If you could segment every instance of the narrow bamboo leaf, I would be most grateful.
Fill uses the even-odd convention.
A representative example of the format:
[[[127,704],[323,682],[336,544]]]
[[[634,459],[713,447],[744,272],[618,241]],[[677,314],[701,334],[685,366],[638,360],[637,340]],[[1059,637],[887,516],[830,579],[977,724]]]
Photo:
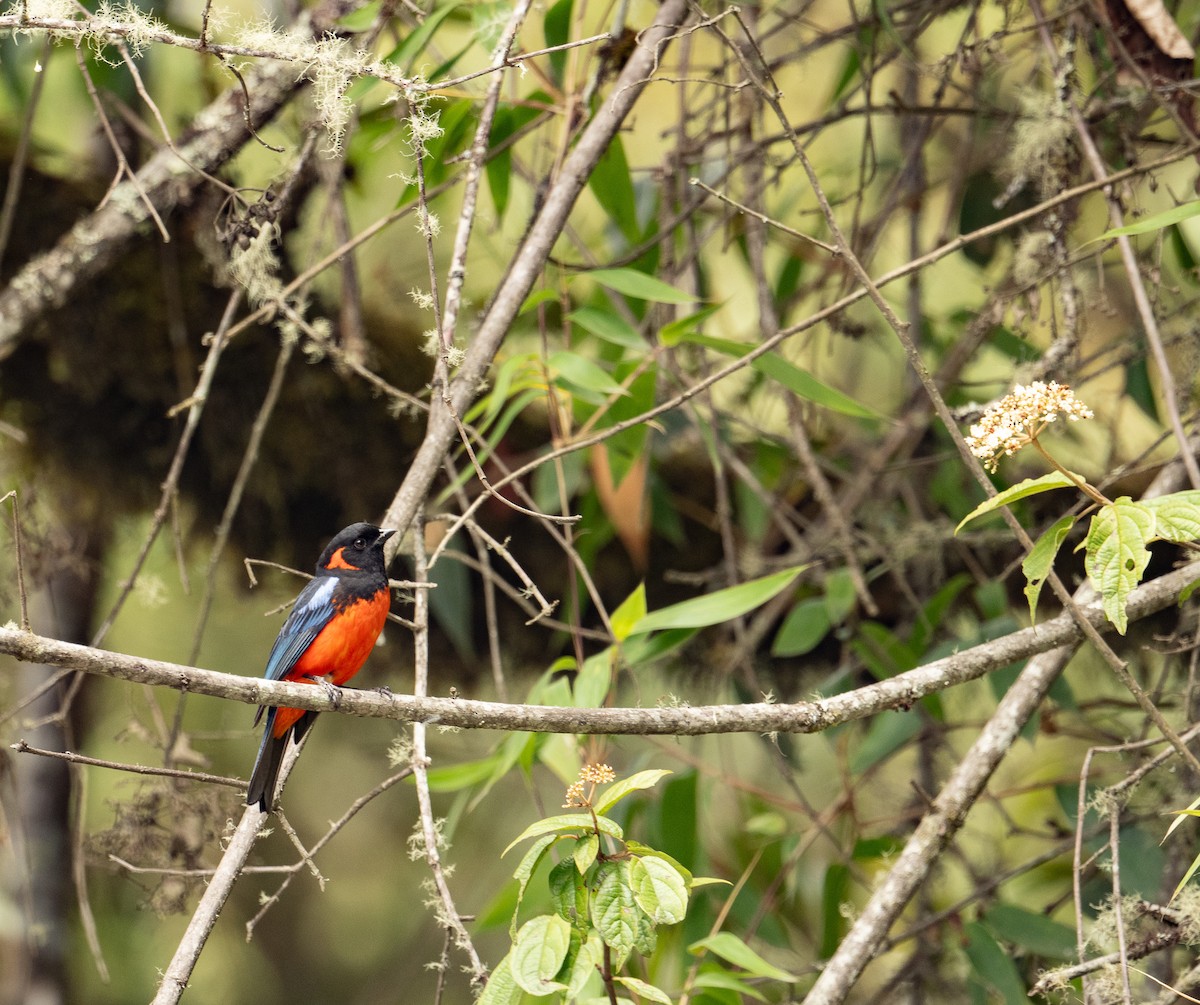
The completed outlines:
[[[1200,539],[1200,490],[1188,490],[1141,501],[1140,505],[1152,512],[1156,517],[1155,538],[1181,543],[1194,541]]]
[[[634,626],[630,634],[643,633],[665,629],[706,627],[726,622],[760,606],[791,585],[807,566],[796,566],[773,574],[651,612]]]
[[[575,387],[602,395],[625,395],[625,391],[618,382],[614,380],[610,374],[591,360],[574,352],[564,350],[553,353],[547,361],[550,370],[563,380]]]
[[[657,857],[637,857],[631,864],[630,876],[634,897],[639,906],[655,925],[671,925],[682,921],[686,915],[688,900],[688,887],[684,877],[665,860]]]
[[[701,971],[692,983],[695,987],[731,991],[738,995],[750,997],[759,1001],[767,1001],[766,996],[751,985],[725,969],[707,969]]]
[[[646,341],[628,322],[612,311],[585,305],[570,313],[567,318],[587,331],[601,339],[614,345],[641,350],[646,350]]]
[[[1036,608],[1041,589],[1053,566],[1056,557],[1064,539],[1076,521],[1076,516],[1067,514],[1054,523],[1039,538],[1023,562],[1022,567],[1027,583],[1024,592],[1028,601],[1031,622],[1036,621]]]
[[[593,195],[630,244],[635,244],[641,236],[637,220],[636,200],[631,173],[620,137],[616,135],[605,149],[588,178],[587,184]]]
[[[580,274],[588,277],[604,286],[630,297],[655,302],[682,304],[689,304],[695,301],[695,296],[677,289],[662,281],[645,273],[629,268],[614,268],[612,269],[596,269]]]
[[[832,628],[825,598],[816,597],[801,601],[792,608],[781,625],[772,644],[771,653],[777,657],[788,657],[806,654],[816,647]]]
[[[1062,960],[1072,960],[1076,958],[1077,948],[1075,933],[1073,928],[1040,914],[1023,909],[1014,905],[1001,903],[996,905],[987,912],[983,919],[988,928],[1001,940],[1023,947],[1039,956]]]
[[[723,306],[723,304],[714,304],[681,318],[663,325],[658,334],[658,341],[665,346],[672,347],[676,345],[687,336],[695,333],[704,320],[711,316]]]
[[[1122,236],[1133,236],[1157,231],[1191,218],[1200,215],[1200,201],[1192,201],[1144,218],[1132,224],[1106,231],[1092,241],[1100,241]]]
[[[1146,544],[1153,539],[1156,520],[1152,511],[1125,496],[1100,509],[1093,517],[1086,542],[1085,568],[1094,585],[1101,594],[1105,614],[1120,633],[1124,634],[1127,626],[1126,603],[1129,595],[1140,581],[1150,557]]]
[[[511,967],[512,952],[510,950],[492,972],[482,993],[476,1001],[476,1005],[519,1005],[523,995],[522,988],[516,983]]]
[[[689,951],[698,955],[706,950],[745,970],[752,975],[789,983],[798,981],[798,977],[769,963],[747,945],[742,939],[730,932],[720,932],[689,945]]]
[[[539,837],[546,834],[555,834],[577,836],[574,832],[578,830],[593,830],[593,819],[591,813],[574,813],[545,818],[533,823],[505,848],[502,857],[517,844],[532,837]],[[600,832],[619,839],[623,838],[623,832],[619,825],[607,818],[599,816],[597,820]]]
[[[657,784],[661,779],[672,773],[671,769],[647,769],[612,784],[604,792],[594,808],[598,814],[607,813],[617,802],[633,792],[650,788]]]
[[[844,907],[849,887],[850,873],[849,868],[841,863],[833,863],[826,869],[822,893],[821,908],[822,924],[821,928],[820,959],[829,959],[841,941],[847,923]]]
[[[795,365],[776,353],[770,352],[755,359],[751,364],[754,368],[802,398],[837,412],[858,418],[879,419],[879,413],[812,376],[809,372]]]
[[[558,0],[547,11],[543,18],[543,32],[547,47],[565,46],[569,39],[573,7],[573,0]],[[563,82],[563,75],[568,53],[564,51],[551,52],[549,57],[554,76],[555,82],[561,86]]]
[[[1183,823],[1187,816],[1192,815],[1197,815],[1198,808],[1200,808],[1200,795],[1184,810],[1171,811],[1177,815],[1175,820],[1172,821],[1165,833],[1163,840],[1165,841],[1178,826]]]
[[[396,64],[405,72],[409,72],[411,62],[421,53],[438,27],[460,4],[462,0],[451,0],[443,6],[439,6],[425,18],[417,28],[408,34],[402,42],[386,57],[386,61]]]
[[[637,978],[631,977],[615,977],[616,982],[630,989],[643,1000],[656,1002],[662,1005],[672,1005],[672,1000],[668,994],[655,986]]]
[[[1024,498],[1043,492],[1058,488],[1073,487],[1075,483],[1062,472],[1054,471],[1038,478],[1027,479],[1001,492],[980,504],[957,525],[955,535],[966,525],[979,517]]]
[[[571,925],[558,915],[542,915],[528,921],[521,927],[511,953],[510,969],[517,984],[531,995],[540,996],[559,990],[565,990],[566,986],[554,980],[565,961],[570,942]]]
[[[963,928],[967,939],[965,950],[974,975],[980,983],[996,992],[1007,1005],[1027,1005],[1028,1001],[1025,988],[1015,964],[982,924],[973,921]]]

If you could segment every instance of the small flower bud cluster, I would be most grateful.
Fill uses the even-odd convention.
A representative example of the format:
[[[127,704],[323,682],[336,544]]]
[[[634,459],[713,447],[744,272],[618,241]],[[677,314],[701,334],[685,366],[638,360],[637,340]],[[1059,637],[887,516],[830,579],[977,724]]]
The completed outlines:
[[[1054,381],[1048,382],[1036,381],[1027,386],[1018,385],[984,413],[979,422],[971,426],[966,442],[970,450],[991,471],[995,471],[1001,457],[1010,455],[1037,438],[1047,425],[1062,415],[1072,421],[1093,417],[1092,411],[1076,398],[1070,387]]]
[[[596,785],[612,782],[616,776],[612,768],[606,764],[585,764],[580,770],[578,780],[574,782],[567,788],[563,808],[585,808],[591,806],[591,799]]]

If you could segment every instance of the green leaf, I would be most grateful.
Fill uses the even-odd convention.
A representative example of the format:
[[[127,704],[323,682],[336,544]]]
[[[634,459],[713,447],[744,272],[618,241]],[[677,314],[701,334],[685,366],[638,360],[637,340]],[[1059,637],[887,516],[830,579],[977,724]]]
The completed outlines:
[[[581,830],[588,831],[594,830],[592,813],[575,813],[550,817],[534,822],[505,848],[502,857],[517,844],[529,838],[550,834],[580,836],[574,832]],[[623,830],[613,821],[598,814],[596,822],[601,832],[619,840],[623,838]]]
[[[701,323],[720,309],[724,304],[717,304],[708,306],[686,316],[667,323],[659,330],[658,341],[664,346],[673,347],[686,337],[696,332]]]
[[[521,987],[516,982],[511,968],[512,950],[500,962],[492,972],[482,993],[476,1001],[476,1005],[519,1005],[523,994]]]
[[[634,977],[616,977],[614,981],[633,991],[642,999],[659,1003],[663,1005],[672,1005],[672,1000],[668,994],[657,987],[653,985]]]
[[[630,634],[679,628],[699,628],[724,623],[764,604],[790,585],[808,566],[804,565],[789,568],[776,573],[669,606],[650,613],[635,624]]]
[[[819,381],[809,373],[786,360],[776,353],[767,353],[752,360],[750,365],[765,376],[781,384],[799,396],[834,411],[857,418],[878,419],[881,415],[834,388]],[[736,358],[742,358],[752,351],[752,346],[733,341],[700,334],[685,333],[680,338]]]
[[[756,976],[789,983],[798,982],[798,977],[767,962],[737,936],[729,932],[719,932],[689,945],[689,951],[697,955],[705,951],[710,952]]]
[[[664,859],[657,857],[638,857],[633,860],[630,871],[630,879],[635,900],[646,915],[656,925],[671,925],[682,921],[686,915],[688,899],[688,890],[685,878]]]
[[[597,814],[607,813],[616,803],[634,791],[648,789],[654,786],[663,778],[673,773],[670,769],[648,769],[636,773],[629,777],[616,782],[607,787],[594,807]]]
[[[411,63],[423,50],[440,24],[460,5],[461,0],[451,0],[443,6],[439,6],[425,18],[418,27],[408,34],[404,40],[390,53],[386,60],[400,67],[406,73],[411,71]]]
[[[1024,498],[1057,488],[1075,487],[1075,483],[1062,471],[1055,471],[1034,479],[1027,479],[1001,492],[980,504],[959,523],[955,530],[956,535],[965,525],[979,517]]]
[[[583,876],[596,860],[599,849],[599,837],[593,832],[577,840],[572,856],[572,860],[579,874]]]
[[[1077,519],[1075,515],[1067,514],[1050,526],[1039,538],[1022,563],[1022,569],[1027,581],[1024,592],[1028,601],[1031,622],[1036,621],[1036,608],[1041,589],[1054,564],[1055,559],[1063,541]]]
[[[1000,939],[1025,948],[1039,956],[1062,960],[1075,960],[1077,953],[1076,935],[1073,928],[1055,921],[1040,913],[1035,913],[1013,905],[1000,903],[996,905],[987,912],[983,919],[988,928]]]
[[[510,938],[515,936],[517,916],[531,877],[540,861],[548,848],[559,839],[558,835],[550,834],[542,837],[531,846],[523,857],[513,874],[514,879],[518,880],[518,890],[515,909],[510,925]]]
[[[1106,231],[1089,243],[1122,236],[1133,236],[1157,231],[1200,215],[1200,201],[1192,201],[1144,218],[1132,224]]]
[[[567,972],[560,975],[560,979],[565,979],[567,984],[567,997],[568,1001],[577,997],[582,991],[587,982],[603,964],[603,944],[595,930],[589,930],[585,941],[581,943],[573,958],[569,958]]]
[[[614,637],[619,642],[624,641],[630,634],[633,628],[647,613],[644,579],[631,594],[613,611],[610,620]]]
[[[570,942],[571,928],[569,923],[557,915],[541,915],[525,923],[519,931],[511,953],[510,969],[517,984],[529,994],[540,996],[559,990],[565,990],[565,985],[554,980],[565,961]]]
[[[627,296],[647,301],[680,304],[689,304],[695,301],[695,296],[675,288],[657,278],[631,268],[594,269],[580,274],[590,278],[608,288]]]
[[[771,653],[777,657],[790,657],[806,654],[816,647],[832,628],[825,598],[808,598],[796,604],[785,618],[772,644]]]
[[[733,991],[738,995],[750,997],[763,1002],[767,1001],[766,997],[754,987],[731,972],[718,968],[701,970],[693,982],[693,986],[700,988],[707,988]]]
[[[1029,1005],[1026,991],[1015,964],[998,944],[984,926],[975,921],[964,926],[964,933],[967,940],[964,948],[975,977],[983,985],[998,993],[1007,1005]]]
[[[565,858],[552,868],[548,877],[548,885],[555,910],[558,916],[570,924],[573,928],[582,929],[587,927],[587,889],[582,875],[576,868],[574,858]],[[593,833],[590,837],[595,840],[597,836]]]
[[[597,883],[591,901],[592,922],[604,943],[612,949],[618,958],[613,963],[615,969],[619,969],[634,947],[638,932],[638,918],[639,910],[634,899],[629,877],[630,871],[629,861],[611,860],[600,863],[597,873]]]
[[[856,776],[864,772],[897,751],[920,731],[922,724],[921,717],[913,713],[897,710],[887,710],[873,717],[864,738],[853,751],[849,766],[851,773]]]
[[[823,884],[821,903],[821,912],[822,920],[819,959],[830,958],[841,941],[847,923],[844,907],[849,888],[850,870],[844,863],[834,862],[827,867]]]
[[[630,170],[624,151],[624,146],[619,136],[614,136],[613,140],[608,144],[588,178],[587,184],[593,195],[630,244],[635,244],[641,239],[641,233],[637,219],[636,199]]]
[[[852,576],[847,568],[833,569],[827,576],[824,584],[825,604],[830,625],[840,625],[855,607],[858,601],[858,597]]]
[[[543,30],[546,46],[551,48],[564,45],[569,41],[573,4],[573,0],[558,0],[547,11],[543,19]],[[561,86],[568,53],[560,50],[549,54],[555,82]]]
[[[583,306],[570,313],[567,318],[587,331],[605,341],[615,345],[645,351],[647,342],[627,321],[612,311],[589,306]]]
[[[1094,585],[1101,594],[1105,614],[1122,635],[1127,626],[1126,603],[1129,595],[1138,584],[1151,555],[1145,545],[1154,538],[1155,514],[1141,504],[1135,503],[1128,497],[1122,497],[1102,508],[1093,516],[1086,542],[1085,568]]]
[[[575,706],[582,708],[597,708],[601,706],[608,694],[612,681],[612,666],[614,650],[610,647],[587,658],[574,679],[572,691]]]
[[[1185,543],[1200,539],[1200,490],[1188,490],[1141,501],[1140,505],[1154,514],[1156,521],[1154,533],[1156,538],[1176,542]]]
[[[814,377],[808,372],[773,352],[768,352],[752,361],[752,365],[756,370],[790,390],[799,397],[843,414],[863,419],[878,419],[880,414]]]
[[[626,393],[619,383],[613,379],[611,375],[592,360],[573,352],[562,350],[551,354],[547,361],[550,371],[576,388],[591,392],[605,397],[613,394],[622,395]]]

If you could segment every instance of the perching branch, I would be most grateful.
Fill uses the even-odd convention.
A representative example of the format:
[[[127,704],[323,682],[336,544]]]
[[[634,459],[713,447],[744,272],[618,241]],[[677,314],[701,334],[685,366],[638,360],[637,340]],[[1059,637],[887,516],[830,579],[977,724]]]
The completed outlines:
[[[907,708],[926,695],[978,678],[991,671],[1080,640],[1082,632],[1070,613],[1066,612],[1033,627],[1022,629],[882,681],[824,699],[785,704],[757,703],[727,705],[589,709],[414,696],[338,688],[336,703],[323,688],[307,684],[248,677],[119,654],[45,638],[13,628],[0,629],[0,652],[21,660],[258,705],[281,705],[311,710],[473,729],[624,735],[700,735],[741,732],[815,733],[886,710]],[[1129,596],[1128,615],[1131,623],[1170,607],[1184,588],[1200,576],[1200,562],[1194,562],[1140,586]],[[1098,602],[1081,607],[1086,620],[1100,632],[1111,630]]]

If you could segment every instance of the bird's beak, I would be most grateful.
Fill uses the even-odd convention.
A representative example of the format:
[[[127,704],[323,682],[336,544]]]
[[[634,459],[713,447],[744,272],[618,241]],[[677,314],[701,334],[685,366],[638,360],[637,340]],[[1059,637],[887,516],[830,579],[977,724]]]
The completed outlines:
[[[396,531],[395,529],[385,528],[381,528],[377,543],[381,546],[390,538],[395,535]]]

